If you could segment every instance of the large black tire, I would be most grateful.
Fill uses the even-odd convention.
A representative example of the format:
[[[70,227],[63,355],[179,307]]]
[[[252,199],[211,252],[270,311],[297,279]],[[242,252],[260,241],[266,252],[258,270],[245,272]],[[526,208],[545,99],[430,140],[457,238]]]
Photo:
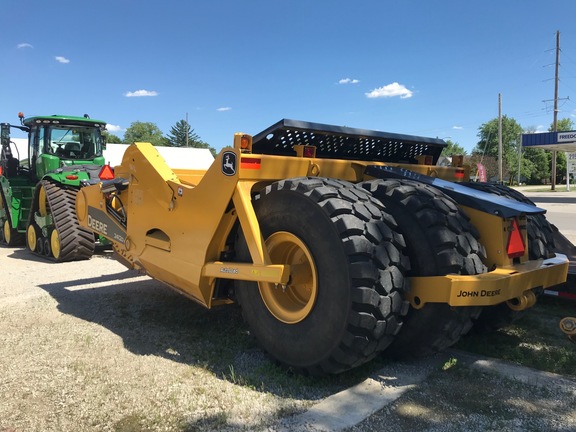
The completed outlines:
[[[51,215],[54,224],[49,231],[47,238],[41,238],[42,241],[47,240],[49,248],[43,247],[42,251],[33,249],[30,244],[26,244],[30,250],[45,257],[48,249],[50,253],[47,257],[57,262],[63,262],[89,259],[93,254],[95,249],[94,234],[90,231],[80,226],[75,214],[75,200],[78,189],[57,183],[46,178],[37,185],[35,192],[35,198],[28,226],[34,223],[32,215],[40,210],[42,199],[46,199],[44,211]]]
[[[554,256],[555,245],[554,240],[554,232],[551,225],[547,220],[544,214],[537,214],[535,215],[527,215],[527,223],[528,255],[530,260],[546,259]],[[525,315],[526,310],[520,311],[516,311],[509,308],[505,302],[498,305],[485,307],[474,326],[474,330],[478,332],[491,332],[509,326]],[[520,192],[501,184],[497,183],[468,182],[462,184],[474,189],[520,202],[535,206],[534,202]]]
[[[254,198],[254,208],[273,263],[292,264],[292,278],[297,281],[284,288],[265,283],[237,282],[236,295],[252,334],[267,353],[280,364],[299,372],[315,375],[336,374],[357,366],[373,358],[391,343],[400,330],[408,305],[403,299],[406,287],[404,275],[408,261],[402,252],[404,242],[392,218],[383,216],[382,205],[365,191],[349,183],[317,178],[297,178],[277,182],[265,188]],[[251,262],[244,236],[240,233],[237,245],[237,260]]]
[[[555,244],[554,239],[554,232],[553,228],[546,218],[544,214],[537,214],[535,215],[527,215],[527,229],[529,256],[529,260],[544,259],[554,257]],[[520,202],[535,206],[534,202],[520,192],[504,185],[496,183],[468,182],[462,185]]]
[[[425,184],[409,180],[374,180],[362,183],[362,187],[368,190],[383,203],[397,222],[400,230],[406,241],[411,270],[408,276],[441,276],[449,274],[471,275],[484,273],[488,270],[482,261],[486,253],[478,238],[478,232],[470,223],[468,218],[453,200],[437,189]],[[403,327],[399,335],[390,347],[390,354],[401,357],[419,357],[443,350],[455,343],[470,330],[482,308],[476,307],[452,307],[447,304],[429,303],[419,309],[411,308],[405,318]]]

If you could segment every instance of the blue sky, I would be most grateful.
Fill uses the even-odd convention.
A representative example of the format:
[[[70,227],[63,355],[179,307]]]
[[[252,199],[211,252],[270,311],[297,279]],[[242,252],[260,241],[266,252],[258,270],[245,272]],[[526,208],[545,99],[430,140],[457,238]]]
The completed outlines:
[[[529,129],[546,130],[553,121],[555,33],[561,31],[560,99],[559,118],[576,118],[576,0],[484,0],[479,2],[447,0],[357,0],[353,1],[325,0],[165,0],[161,1],[105,0],[94,2],[75,0],[11,0],[3,3],[2,37],[0,41],[0,121],[16,124],[19,110],[27,116],[53,114],[88,115],[109,122],[109,130],[120,138],[133,121],[153,122],[166,134],[175,123],[186,118],[199,136],[218,150],[232,143],[233,132],[257,133],[283,118],[450,139],[469,151],[476,145],[479,126],[498,116],[498,94],[502,94],[502,112]]]

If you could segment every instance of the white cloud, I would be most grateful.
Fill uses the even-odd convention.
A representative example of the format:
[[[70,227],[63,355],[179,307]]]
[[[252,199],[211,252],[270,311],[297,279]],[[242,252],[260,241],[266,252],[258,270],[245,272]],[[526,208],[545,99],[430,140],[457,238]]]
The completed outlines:
[[[345,79],[341,79],[337,82],[340,84],[356,84],[360,82],[358,79],[354,79],[346,78]]]
[[[412,97],[413,92],[409,90],[403,85],[396,82],[375,89],[368,93],[365,93],[368,98],[383,98],[394,97],[398,96],[403,99]]]
[[[107,124],[106,126],[106,130],[109,132],[120,132],[123,130],[120,126],[111,124]]]
[[[33,46],[31,44],[27,43],[21,43],[17,45],[18,50],[19,49],[28,48],[33,48]]]
[[[465,129],[461,126],[453,126],[452,129],[457,130],[462,130]]]
[[[217,111],[222,112],[228,111],[232,109],[231,107],[220,107],[222,108],[218,108]]]
[[[60,63],[65,64],[70,63],[70,60],[62,56],[56,56],[55,59],[57,61]]]
[[[142,89],[133,92],[129,92],[125,93],[124,97],[143,97],[152,96],[156,96],[159,94],[155,91],[150,91]]]

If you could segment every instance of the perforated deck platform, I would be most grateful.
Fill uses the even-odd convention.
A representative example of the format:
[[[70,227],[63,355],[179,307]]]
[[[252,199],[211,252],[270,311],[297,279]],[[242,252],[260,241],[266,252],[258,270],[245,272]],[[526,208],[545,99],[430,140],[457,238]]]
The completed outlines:
[[[292,120],[283,119],[253,137],[253,153],[294,156],[293,146],[298,144],[315,146],[317,158],[376,161],[396,163],[417,163],[416,157],[420,155],[428,155],[433,157],[432,164],[436,164],[442,150],[448,145],[441,139],[391,133]]]

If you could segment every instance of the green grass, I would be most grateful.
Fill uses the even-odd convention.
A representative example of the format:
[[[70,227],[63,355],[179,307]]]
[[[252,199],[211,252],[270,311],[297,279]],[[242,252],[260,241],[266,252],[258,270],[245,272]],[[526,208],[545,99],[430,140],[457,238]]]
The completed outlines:
[[[541,185],[539,186],[535,185],[532,187],[527,188],[519,187],[514,187],[512,188],[517,189],[522,192],[524,191],[535,192],[572,192],[576,193],[576,185],[572,184],[570,186],[570,191],[567,190],[566,184],[556,184],[554,191],[551,190],[551,185]]]
[[[576,344],[572,343],[562,332],[559,327],[559,323],[562,318],[576,315],[576,302],[546,297],[542,297],[536,306],[527,312],[524,316],[511,326],[492,333],[471,333],[460,341],[455,348],[485,356],[501,359],[525,366],[545,371],[566,375],[576,376]]]

